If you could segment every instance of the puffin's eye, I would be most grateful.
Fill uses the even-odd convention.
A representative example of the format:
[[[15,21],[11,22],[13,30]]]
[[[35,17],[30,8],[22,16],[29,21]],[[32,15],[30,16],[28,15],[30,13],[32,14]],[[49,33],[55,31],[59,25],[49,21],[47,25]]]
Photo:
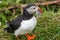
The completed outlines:
[[[33,9],[35,9],[34,7]]]

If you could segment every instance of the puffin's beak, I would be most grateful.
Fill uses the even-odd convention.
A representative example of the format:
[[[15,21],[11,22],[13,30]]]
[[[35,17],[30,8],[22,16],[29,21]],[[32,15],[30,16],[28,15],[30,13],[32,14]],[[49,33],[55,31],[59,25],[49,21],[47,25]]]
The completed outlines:
[[[42,13],[42,9],[38,7],[38,10],[36,12],[36,17],[39,18]]]

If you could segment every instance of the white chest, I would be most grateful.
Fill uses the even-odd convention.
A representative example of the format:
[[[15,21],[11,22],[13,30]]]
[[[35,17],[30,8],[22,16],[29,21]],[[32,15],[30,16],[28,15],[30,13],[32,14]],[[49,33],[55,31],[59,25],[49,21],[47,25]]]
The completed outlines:
[[[24,20],[21,22],[21,26],[15,31],[17,35],[20,33],[20,34],[25,34],[31,32],[35,28],[37,21],[36,18],[34,16],[30,20]],[[17,33],[18,33],[18,34]]]
[[[35,17],[34,17],[29,20],[23,20],[21,24],[22,29],[31,29],[35,27],[36,26],[36,22],[37,22]]]

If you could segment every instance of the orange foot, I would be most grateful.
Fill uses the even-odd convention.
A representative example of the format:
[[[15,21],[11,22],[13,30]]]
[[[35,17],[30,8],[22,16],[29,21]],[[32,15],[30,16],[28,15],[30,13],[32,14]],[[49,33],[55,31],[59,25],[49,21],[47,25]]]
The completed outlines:
[[[20,40],[18,36],[16,36],[17,40]]]
[[[37,36],[35,35],[31,36],[27,34],[26,35],[26,36],[28,40],[32,40]]]

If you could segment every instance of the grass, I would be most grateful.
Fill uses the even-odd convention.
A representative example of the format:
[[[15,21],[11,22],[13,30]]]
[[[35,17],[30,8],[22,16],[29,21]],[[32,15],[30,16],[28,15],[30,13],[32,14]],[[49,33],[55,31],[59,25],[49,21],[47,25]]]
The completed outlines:
[[[36,38],[33,40],[60,40],[60,11],[57,12],[59,13],[55,13],[52,11],[45,11],[38,20],[38,21],[37,25],[33,32],[30,33],[33,34],[35,33],[36,34]],[[7,33],[2,29],[7,26],[2,26],[4,27],[0,27],[0,40],[16,40],[16,36],[15,38],[14,34]],[[20,35],[20,40],[27,40],[25,36],[24,35]]]
[[[44,9],[45,12],[42,14],[42,16],[38,19],[38,22],[36,28],[34,29],[34,31],[32,31],[30,34],[34,34],[35,33],[36,34],[36,38],[34,40],[60,40],[60,11],[57,12],[57,13],[54,13],[53,11],[47,11],[45,10],[45,7],[42,6],[41,8]],[[2,19],[0,20],[0,40],[16,40],[16,37],[14,36],[14,34],[11,34],[11,33],[7,33],[3,30],[5,27],[8,27],[6,25],[4,25],[6,21],[7,21],[11,19],[11,16],[10,15],[12,15],[11,12],[9,10],[7,10],[5,12],[0,12],[0,19]],[[30,0],[30,1],[26,0],[25,1],[24,0],[2,0],[0,1],[0,8],[7,7],[7,6],[13,5],[17,3],[17,4],[20,3],[20,4],[25,4],[25,3],[34,3],[39,0]],[[20,40],[27,40],[26,37],[24,35],[20,35]],[[55,8],[55,6],[52,7],[53,10]],[[16,15],[18,14],[19,15],[18,12],[16,12],[17,14]],[[9,5],[9,4],[11,4]],[[7,15],[9,15],[7,16]],[[8,18],[8,17],[10,17]],[[50,10],[50,9],[49,10]],[[60,10],[60,9],[59,9]],[[17,11],[17,10],[16,10]],[[20,10],[19,10],[20,11]],[[20,12],[19,12],[20,13]]]

